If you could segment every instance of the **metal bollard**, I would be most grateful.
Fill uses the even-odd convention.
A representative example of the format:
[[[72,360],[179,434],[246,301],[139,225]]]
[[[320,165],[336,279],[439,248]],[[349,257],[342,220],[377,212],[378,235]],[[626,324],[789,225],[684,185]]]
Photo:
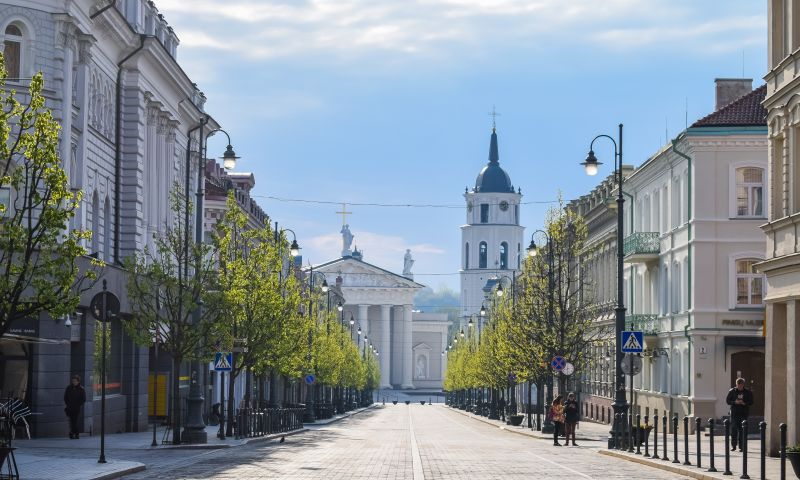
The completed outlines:
[[[741,422],[742,432],[742,436],[740,439],[743,454],[742,459],[743,472],[740,476],[740,479],[750,479],[750,478],[747,472],[747,465],[748,443],[747,439],[748,435],[748,429],[747,420]]]
[[[701,455],[701,438],[700,434],[701,428],[701,418],[697,416],[695,420],[696,428],[696,463],[697,468],[702,468]]]
[[[766,437],[767,423],[763,421],[759,423],[760,443],[760,476],[761,480],[766,480]]]
[[[618,426],[618,422],[619,414],[614,414],[612,421],[612,434],[611,449],[618,449],[618,433],[619,435]]]
[[[723,422],[724,434],[725,465],[725,469],[722,475],[732,475],[730,468],[730,420],[726,418]]]
[[[636,427],[634,431],[634,440],[636,444],[636,454],[641,456],[641,443],[640,439],[642,435],[641,423],[641,415],[637,413],[636,418]]]
[[[688,437],[689,431],[688,433],[689,420],[687,416],[684,416],[683,422],[684,432],[684,460],[683,465],[691,465],[689,458],[688,444],[689,442]]]
[[[679,420],[677,415],[675,415],[672,420],[673,426],[673,459],[672,463],[680,463],[679,459],[678,446],[678,424]]]
[[[649,433],[645,427],[644,439],[645,446],[645,450],[644,457],[650,457],[649,448]],[[646,427],[649,426],[649,416],[646,414],[644,418],[645,426]]]
[[[658,424],[659,424],[657,414],[656,416],[655,414],[653,423],[654,439],[654,452],[651,458],[658,459],[659,459],[658,450]]]
[[[628,438],[628,447],[627,452],[634,453],[634,438],[633,418],[634,418],[633,414],[629,412],[627,416]]]
[[[714,443],[715,437],[715,422],[714,418],[709,418],[708,420],[710,439],[709,445],[710,449],[710,466],[707,472],[717,472],[717,469],[715,467],[715,447]]]
[[[669,461],[667,454],[668,447],[667,436],[668,432],[667,421],[667,417],[665,413],[662,418],[663,434],[662,432],[663,438],[663,453],[662,460]]]
[[[780,433],[780,479],[785,480],[786,476],[786,458],[787,436],[787,427],[785,423],[781,423],[779,427]]]
[[[618,449],[621,450],[625,450],[625,439],[627,435],[627,430],[625,426],[625,421],[626,417],[625,414],[620,414],[618,421],[618,430],[617,428],[618,436],[617,435]]]

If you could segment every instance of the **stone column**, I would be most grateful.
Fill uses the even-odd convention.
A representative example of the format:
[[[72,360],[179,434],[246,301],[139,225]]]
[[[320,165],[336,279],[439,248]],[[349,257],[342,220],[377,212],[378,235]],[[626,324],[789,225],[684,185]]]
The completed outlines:
[[[380,389],[392,389],[390,374],[391,376],[391,359],[390,336],[390,319],[391,305],[381,305],[381,333],[380,342],[375,342],[378,346],[381,372]]]
[[[787,307],[785,303],[777,302],[766,304],[766,317],[767,333],[765,349],[765,365],[769,374],[765,376],[765,421],[770,425],[776,426],[786,421],[787,403],[787,344]],[[777,428],[768,428],[767,448],[770,455],[777,455],[779,448],[779,432]]]
[[[412,352],[412,305],[403,305],[403,338],[401,343],[403,364],[402,373],[402,389],[414,389],[412,378],[413,365]]]
[[[785,421],[788,427],[787,432],[787,443],[792,446],[800,443],[800,407],[800,371],[800,324],[800,300],[789,300],[787,304],[787,318],[786,329],[787,349],[786,358],[787,372],[786,385],[787,413]]]
[[[363,341],[365,336],[368,335],[368,311],[369,305],[358,305],[358,314],[357,319],[356,330],[360,327],[362,331],[361,338],[360,337],[361,342],[357,345],[359,350],[360,355],[363,351]]]

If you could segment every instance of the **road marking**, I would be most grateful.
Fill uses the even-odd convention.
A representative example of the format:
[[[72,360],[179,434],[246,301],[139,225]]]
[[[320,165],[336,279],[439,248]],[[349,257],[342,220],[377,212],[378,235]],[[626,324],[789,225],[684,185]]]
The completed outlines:
[[[418,446],[413,427],[411,412],[411,408],[407,408],[409,417],[409,426],[411,445],[413,480],[424,480],[425,478]]]

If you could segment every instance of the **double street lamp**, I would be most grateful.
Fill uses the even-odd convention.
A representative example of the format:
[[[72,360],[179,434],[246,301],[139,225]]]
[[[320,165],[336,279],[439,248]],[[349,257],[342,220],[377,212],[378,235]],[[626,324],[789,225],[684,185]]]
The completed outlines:
[[[624,233],[624,219],[623,208],[624,204],[623,187],[623,171],[622,167],[623,155],[622,144],[623,124],[618,125],[618,141],[608,135],[599,135],[592,140],[587,158],[582,164],[585,168],[587,174],[591,176],[596,175],[598,171],[598,166],[602,164],[596,157],[593,150],[594,142],[600,138],[605,138],[611,141],[614,146],[614,164],[618,191],[617,204],[617,301],[615,327],[616,346],[615,363],[614,401],[612,407],[615,414],[626,415],[628,407],[625,389],[625,377],[622,370],[622,363],[623,355],[621,350],[622,344],[621,339],[625,324],[626,309],[624,305],[623,291]],[[621,438],[623,432],[614,431],[616,422],[612,422],[611,436],[609,440],[609,449],[615,438]]]

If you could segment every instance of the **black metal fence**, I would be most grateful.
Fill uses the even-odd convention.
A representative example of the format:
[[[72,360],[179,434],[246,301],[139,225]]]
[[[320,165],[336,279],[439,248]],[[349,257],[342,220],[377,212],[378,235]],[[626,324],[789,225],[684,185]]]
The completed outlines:
[[[237,409],[234,430],[236,438],[257,437],[272,434],[292,431],[303,427],[303,416],[305,411],[305,407],[293,407],[291,408],[266,408],[262,409],[252,408],[243,408]]]

